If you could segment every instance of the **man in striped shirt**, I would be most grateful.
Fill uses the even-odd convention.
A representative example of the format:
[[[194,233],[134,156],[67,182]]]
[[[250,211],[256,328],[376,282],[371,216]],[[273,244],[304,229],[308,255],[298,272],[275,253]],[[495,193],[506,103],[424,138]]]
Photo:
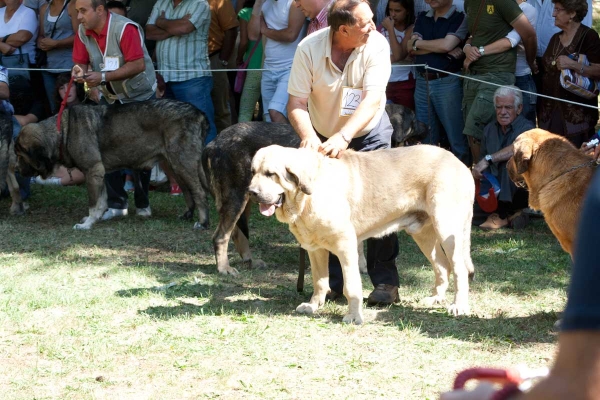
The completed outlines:
[[[191,103],[206,114],[210,127],[209,133],[206,139],[207,144],[216,137],[214,109],[210,94],[213,84],[208,55],[208,36],[211,14],[207,0],[158,0],[154,6],[146,27],[147,39],[156,40],[156,56],[159,69],[166,83],[165,96]]]
[[[310,34],[328,26],[327,18],[328,8],[332,0],[295,0],[295,4],[310,21],[307,30],[307,36]]]

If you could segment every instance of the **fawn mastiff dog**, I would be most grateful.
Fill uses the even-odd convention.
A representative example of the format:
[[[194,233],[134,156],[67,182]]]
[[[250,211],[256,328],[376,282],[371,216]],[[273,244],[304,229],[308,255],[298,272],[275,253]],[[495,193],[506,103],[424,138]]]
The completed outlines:
[[[531,208],[542,211],[545,219],[552,232],[556,237],[564,250],[572,256],[579,217],[585,193],[595,171],[596,163],[593,158],[577,149],[565,138],[541,129],[534,129],[525,132],[518,136],[514,143],[514,156],[508,161],[507,168],[511,179],[518,186],[527,187],[529,191],[529,204]]]
[[[295,311],[310,315],[323,305],[328,288],[328,250],[340,258],[344,280],[344,292],[349,304],[349,310],[342,320],[347,323],[362,324],[362,286],[358,265],[357,243],[371,237],[380,237],[398,230],[406,230],[413,238],[432,265],[435,273],[435,283],[432,296],[426,299],[429,304],[443,302],[448,287],[449,273],[453,272],[456,288],[454,302],[447,310],[454,315],[469,313],[468,295],[469,277],[474,271],[470,255],[470,235],[474,196],[474,182],[469,170],[448,151],[433,146],[423,145],[366,152],[346,151],[341,159],[326,158],[314,150],[285,148],[274,145],[258,150],[252,162],[253,177],[249,189],[250,194],[260,205],[261,213],[268,216],[275,214],[279,221],[287,224],[303,248],[308,251],[312,269],[314,292],[309,302],[300,304]]]
[[[204,178],[201,162],[201,156],[208,127],[208,123],[204,113],[190,104],[174,100],[160,99],[133,103],[108,105],[78,105],[64,111],[61,121],[61,132],[57,131],[55,116],[41,122],[27,125],[22,129],[16,141],[15,150],[18,157],[18,168],[23,176],[41,175],[44,179],[51,173],[56,164],[79,168],[86,176],[89,205],[89,213],[74,229],[90,229],[107,208],[104,173],[126,168],[139,169],[150,169],[157,161],[166,160],[173,172],[183,192],[188,209],[183,217],[192,218],[195,208],[199,213],[196,227],[208,228],[208,210],[207,199],[202,182]]]

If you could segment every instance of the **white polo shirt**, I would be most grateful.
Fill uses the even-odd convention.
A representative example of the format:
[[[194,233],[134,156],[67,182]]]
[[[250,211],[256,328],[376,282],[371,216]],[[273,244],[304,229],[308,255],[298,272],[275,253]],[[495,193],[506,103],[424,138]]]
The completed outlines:
[[[342,99],[345,87],[362,91],[375,91],[381,93],[381,100],[379,109],[373,119],[364,130],[358,133],[355,137],[364,136],[372,130],[380,120],[385,108],[386,97],[385,91],[391,73],[390,48],[386,39],[378,31],[372,31],[366,44],[353,50],[342,72],[332,61],[331,51],[332,33],[329,26],[318,31],[307,37],[299,44],[295,55],[289,80],[288,93],[294,96],[308,99],[308,110],[312,124],[316,131],[323,136],[330,137],[341,129],[347,121],[350,115],[342,115]]]

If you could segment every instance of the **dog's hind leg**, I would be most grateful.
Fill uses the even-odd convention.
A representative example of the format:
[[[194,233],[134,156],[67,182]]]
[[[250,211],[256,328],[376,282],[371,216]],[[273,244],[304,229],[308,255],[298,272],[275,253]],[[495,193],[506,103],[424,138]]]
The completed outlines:
[[[266,268],[266,263],[259,259],[253,258],[249,244],[249,231],[248,222],[251,212],[252,205],[246,198],[244,210],[237,220],[235,229],[233,230],[232,237],[236,249],[242,258],[243,262],[252,268]]]
[[[465,246],[464,241],[469,240],[465,235],[464,229],[465,219],[468,213],[460,213],[460,205],[455,205],[453,210],[443,210],[444,215],[452,215],[452,217],[443,219],[437,219],[434,223],[442,247],[447,257],[450,262],[454,277],[455,285],[455,293],[454,302],[448,308],[449,313],[456,316],[470,313],[468,301],[469,283],[469,276],[472,271],[472,264],[468,265],[465,259]],[[469,217],[468,222],[472,220]]]
[[[219,223],[213,235],[213,243],[218,271],[222,274],[238,275],[238,270],[230,266],[227,252],[229,241],[233,232],[239,230],[236,223],[244,212],[244,206],[247,202],[247,196],[243,199],[227,198],[225,203],[222,203],[223,198],[216,198],[217,208],[219,215]],[[238,251],[240,251],[238,245],[239,237],[236,241],[236,233],[233,233],[234,242]],[[246,240],[245,244],[248,248],[248,241]],[[245,254],[240,253],[243,258]],[[246,251],[249,253],[249,249]]]
[[[20,215],[24,214],[27,208],[27,204],[23,202],[20,194],[19,185],[15,175],[15,170],[17,161],[17,157],[14,148],[14,141],[12,141],[9,146],[8,157],[8,168],[6,176],[6,180],[11,198],[12,202],[10,209],[10,213],[13,215]]]
[[[107,208],[107,195],[104,180],[105,170],[103,165],[99,162],[85,172],[88,195],[89,215],[83,218],[80,223],[75,225],[73,229],[84,230],[89,230],[95,222],[98,222]]]
[[[422,252],[430,262],[434,272],[435,278],[434,286],[432,292],[432,296],[424,298],[422,301],[425,305],[430,306],[437,304],[441,304],[445,302],[445,297],[449,282],[449,273],[451,266],[449,261],[441,247],[435,231],[431,224],[426,224],[419,233],[410,234],[417,244]]]
[[[188,210],[184,215],[184,217],[188,216],[190,212],[193,214],[194,207],[198,212],[198,220],[194,225],[194,229],[208,229],[209,225],[208,202],[207,195],[201,184],[200,170],[201,166],[200,158],[195,163],[190,162],[184,163],[179,160],[173,160],[169,164],[184,194]]]
[[[324,304],[326,295],[329,289],[329,273],[328,266],[329,252],[324,249],[318,249],[313,251],[308,251],[309,258],[311,266],[313,285],[314,290],[309,302],[300,304],[296,309],[298,313],[311,315],[316,311]]]

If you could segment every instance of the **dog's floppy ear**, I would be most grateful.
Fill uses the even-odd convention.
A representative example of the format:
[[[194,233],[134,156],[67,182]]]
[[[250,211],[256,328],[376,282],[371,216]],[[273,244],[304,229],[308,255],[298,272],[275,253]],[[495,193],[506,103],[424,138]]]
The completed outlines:
[[[314,178],[316,175],[319,161],[318,158],[318,154],[312,150],[304,149],[298,149],[298,151],[305,156],[295,157],[287,162],[285,167],[288,176],[285,178],[294,183],[304,193],[308,195],[312,195],[313,189]]]
[[[529,163],[533,155],[534,150],[532,140],[523,140],[515,144],[514,149],[514,155],[513,155],[516,167],[517,167],[517,173],[521,175],[529,169]]]

